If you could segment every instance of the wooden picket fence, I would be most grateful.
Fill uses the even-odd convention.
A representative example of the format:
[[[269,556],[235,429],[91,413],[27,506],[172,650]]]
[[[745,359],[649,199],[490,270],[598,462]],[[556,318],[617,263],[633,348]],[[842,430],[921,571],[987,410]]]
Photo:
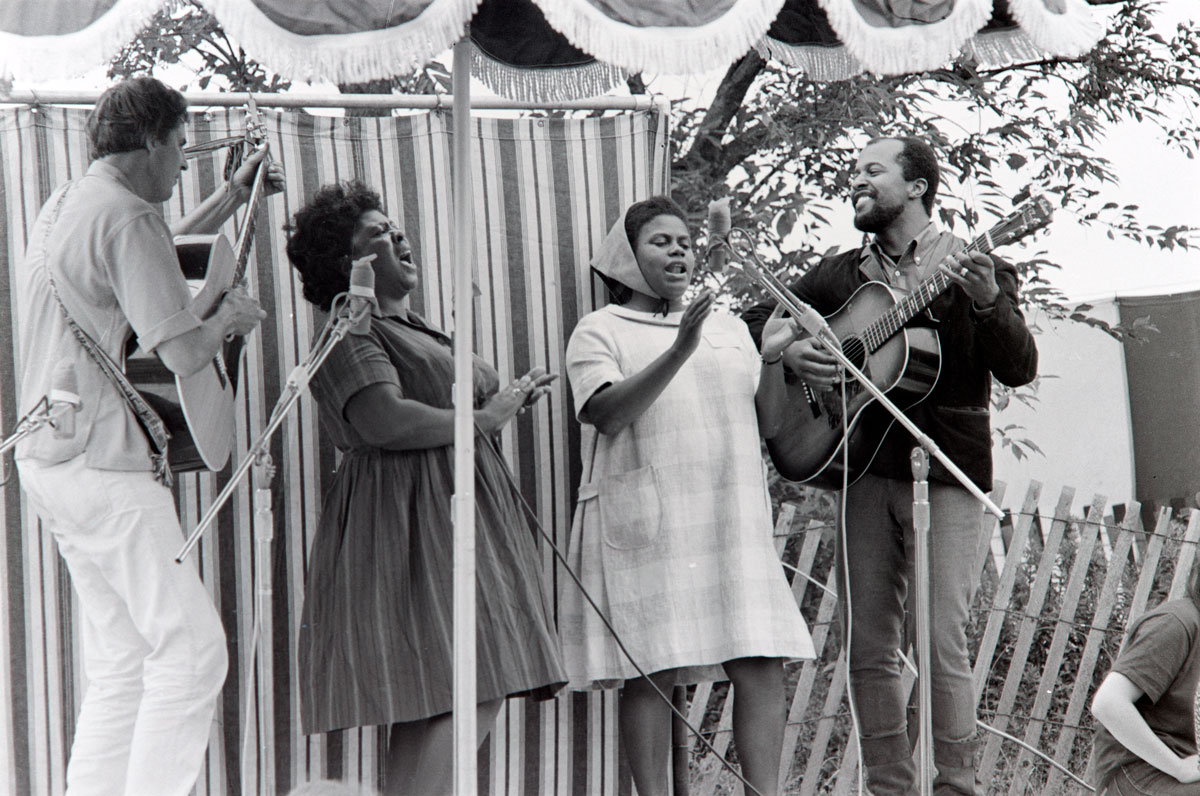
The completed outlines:
[[[1200,537],[1200,511],[1159,508],[1152,532],[1143,527],[1140,504],[1128,504],[1118,522],[1106,508],[1106,498],[1097,495],[1082,511],[1074,511],[1075,489],[1063,488],[1051,513],[1041,511],[1042,484],[1031,483],[1019,509],[1009,509],[1004,523],[986,516],[981,528],[977,573],[978,577],[970,639],[980,726],[976,765],[981,794],[1016,796],[1073,796],[1092,792],[1086,781],[1094,723],[1087,708],[1093,692],[1119,650],[1127,621],[1160,601],[1182,596]],[[832,574],[834,533],[827,523],[797,520],[795,506],[784,504],[775,531],[785,564],[796,569],[792,590],[810,624],[818,658],[793,667],[785,749],[785,793],[795,796],[856,795],[858,778]],[[730,752],[732,718],[727,686],[701,684],[693,692],[689,717],[723,756]],[[697,743],[692,751],[690,793],[700,795],[740,793],[740,784]],[[998,485],[992,497],[1003,507],[1004,485]]]

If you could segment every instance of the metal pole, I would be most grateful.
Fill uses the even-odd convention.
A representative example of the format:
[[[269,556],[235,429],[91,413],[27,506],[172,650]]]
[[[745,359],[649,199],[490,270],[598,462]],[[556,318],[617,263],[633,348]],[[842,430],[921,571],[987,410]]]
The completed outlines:
[[[255,511],[253,519],[253,533],[255,541],[255,572],[258,585],[256,599],[259,634],[253,645],[257,652],[259,781],[262,794],[275,794],[273,647],[273,623],[272,610],[273,578],[272,567],[273,513],[271,489],[275,471],[271,456],[264,452],[257,457],[254,468],[255,492]]]
[[[930,507],[928,496],[929,457],[924,448],[916,446],[910,456],[913,476],[913,510],[916,650],[918,675],[918,783],[920,796],[931,796],[933,775],[933,748],[931,719],[930,628],[929,561]]]
[[[453,113],[453,199],[455,232],[453,253],[454,291],[453,347],[454,363],[454,462],[455,482],[453,500],[453,678],[454,796],[475,794],[477,742],[475,632],[475,486],[474,465],[475,453],[472,368],[473,314],[472,268],[473,256],[473,197],[471,173],[470,40],[466,36],[454,46],[452,71],[455,102]]]

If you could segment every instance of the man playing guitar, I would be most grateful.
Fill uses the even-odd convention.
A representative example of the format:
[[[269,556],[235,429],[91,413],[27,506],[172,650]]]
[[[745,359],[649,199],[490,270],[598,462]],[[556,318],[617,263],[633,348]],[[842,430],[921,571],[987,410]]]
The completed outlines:
[[[172,560],[182,538],[171,491],[154,479],[148,441],[120,391],[85,350],[66,320],[66,314],[120,367],[131,332],[172,371],[186,375],[209,365],[228,335],[247,335],[266,315],[240,285],[230,290],[210,316],[198,318],[172,242],[172,234],[214,232],[246,199],[265,148],[249,157],[228,184],[169,229],[155,204],[170,200],[184,162],[186,103],[182,95],[152,78],[136,78],[107,89],[89,115],[87,126],[92,162],[84,175],[53,192],[37,219],[18,276],[17,301],[21,406],[29,407],[50,390],[54,366],[65,359],[74,366],[82,399],[73,436],[34,434],[16,449],[21,483],[66,562],[84,614],[83,645],[88,682],[67,770],[67,794],[185,794],[192,790],[206,747],[217,696],[228,666],[222,623],[194,567]],[[268,190],[282,189],[283,171],[269,164]]]
[[[857,229],[874,236],[860,248],[823,258],[791,287],[792,293],[824,315],[833,314],[867,281],[883,282],[898,291],[914,288],[940,268],[953,283],[913,323],[935,328],[941,351],[941,372],[928,396],[905,412],[985,492],[993,487],[989,403],[992,376],[1010,387],[1026,384],[1036,376],[1037,350],[1018,306],[1017,277],[1012,265],[983,253],[965,251],[963,242],[932,224],[931,217],[940,170],[932,147],[916,138],[876,138],[861,150],[850,189]],[[877,796],[905,796],[915,792],[916,772],[912,759],[898,651],[904,640],[905,605],[913,570],[912,478],[909,454],[915,442],[902,427],[891,425],[863,476],[846,489],[845,561],[839,546],[839,590],[844,624],[849,591],[850,687],[859,717],[863,759],[871,792]],[[936,774],[934,794],[976,794],[974,765],[976,710],[966,636],[981,518],[981,505],[935,461],[930,476],[931,529],[930,560],[932,715]],[[818,395],[835,389],[841,378],[836,360],[813,338],[794,342],[784,353],[785,366]],[[745,319],[756,338],[775,305],[766,302],[747,311]]]

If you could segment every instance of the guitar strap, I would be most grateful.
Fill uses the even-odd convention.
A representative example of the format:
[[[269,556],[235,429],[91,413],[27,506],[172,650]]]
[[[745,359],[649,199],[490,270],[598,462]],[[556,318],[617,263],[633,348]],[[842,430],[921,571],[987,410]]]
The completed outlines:
[[[173,485],[173,476],[168,464],[168,450],[170,435],[163,421],[129,381],[120,366],[87,334],[71,316],[59,292],[51,272],[48,256],[44,265],[48,282],[55,299],[71,331],[85,351],[116,388],[134,414],[147,438],[151,449],[150,456],[155,480],[169,488]],[[71,190],[72,182],[60,195],[48,224],[42,248],[45,257],[51,228],[56,222],[67,193]]]

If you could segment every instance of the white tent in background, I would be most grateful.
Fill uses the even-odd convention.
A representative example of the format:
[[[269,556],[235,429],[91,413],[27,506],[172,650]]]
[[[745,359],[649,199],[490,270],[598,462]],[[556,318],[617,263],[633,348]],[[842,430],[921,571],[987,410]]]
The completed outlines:
[[[1107,498],[1110,505],[1140,501],[1144,506],[1171,504],[1196,505],[1200,481],[1200,330],[1200,283],[1168,292],[1133,291],[1086,300],[1089,315],[1133,331],[1121,341],[1098,329],[1070,320],[1056,321],[1035,314],[1030,320],[1037,330],[1041,377],[1033,407],[1014,401],[994,419],[996,427],[1019,426],[1009,433],[1034,440],[1043,453],[1019,460],[1008,450],[996,450],[996,478],[1019,490],[1029,478],[1048,484],[1080,484]]]

